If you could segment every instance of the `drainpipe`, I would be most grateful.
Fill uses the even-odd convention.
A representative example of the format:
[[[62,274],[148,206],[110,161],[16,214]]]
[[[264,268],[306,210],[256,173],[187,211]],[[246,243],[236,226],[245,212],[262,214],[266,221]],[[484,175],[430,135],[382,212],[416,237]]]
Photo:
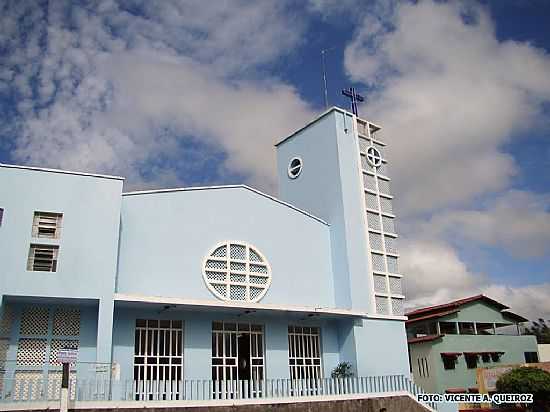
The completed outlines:
[[[474,335],[477,335],[478,334],[477,329],[477,322],[473,322],[474,331]]]
[[[459,326],[458,322],[455,322],[456,334],[459,335],[460,333]]]

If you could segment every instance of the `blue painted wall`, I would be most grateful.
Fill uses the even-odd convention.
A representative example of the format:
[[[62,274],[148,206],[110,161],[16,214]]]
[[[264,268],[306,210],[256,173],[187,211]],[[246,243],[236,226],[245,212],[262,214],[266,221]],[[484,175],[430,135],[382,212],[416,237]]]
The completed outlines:
[[[118,286],[118,293],[177,297],[181,298],[219,301],[206,287],[202,274],[203,261],[219,242],[230,240],[247,241],[265,255],[272,268],[272,284],[260,303],[303,305],[322,307],[334,307],[333,282],[330,255],[329,226],[291,208],[243,187],[207,190],[193,190],[163,193],[123,195]]]

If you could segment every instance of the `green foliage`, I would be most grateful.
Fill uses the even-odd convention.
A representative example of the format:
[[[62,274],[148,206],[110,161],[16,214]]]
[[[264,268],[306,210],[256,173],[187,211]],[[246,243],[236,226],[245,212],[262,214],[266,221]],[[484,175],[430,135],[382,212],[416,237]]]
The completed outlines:
[[[512,370],[502,376],[498,379],[496,384],[497,392],[502,393],[532,393],[535,404],[543,402],[544,404],[550,397],[550,373],[539,368],[531,367],[521,367]]]
[[[352,369],[352,365],[348,362],[341,362],[332,370],[331,375],[332,378],[348,378],[353,377],[354,374]]]
[[[537,339],[537,343],[542,344],[550,344],[550,328],[544,319],[540,318],[539,317],[538,321],[533,321],[531,327],[526,327],[526,334],[530,334],[535,335]]]

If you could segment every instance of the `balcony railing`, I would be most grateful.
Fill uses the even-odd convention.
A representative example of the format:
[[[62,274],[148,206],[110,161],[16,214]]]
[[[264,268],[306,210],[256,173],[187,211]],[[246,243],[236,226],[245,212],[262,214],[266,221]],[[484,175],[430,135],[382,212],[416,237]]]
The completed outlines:
[[[180,380],[118,381],[77,379],[69,382],[69,399],[79,401],[105,401],[109,400],[138,401],[232,400],[265,398],[275,400],[285,398],[371,394],[407,392],[415,396],[423,391],[404,375],[388,375],[335,379],[331,378],[319,379],[268,379],[260,381],[244,381]],[[54,401],[59,399],[60,389],[60,382],[40,379],[2,379],[0,383],[0,402],[21,402]],[[431,408],[436,409],[436,405],[428,404]]]

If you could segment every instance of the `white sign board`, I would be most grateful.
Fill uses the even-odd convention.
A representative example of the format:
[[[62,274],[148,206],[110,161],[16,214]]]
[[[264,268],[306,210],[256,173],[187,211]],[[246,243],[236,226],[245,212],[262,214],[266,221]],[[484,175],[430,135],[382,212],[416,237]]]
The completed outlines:
[[[77,360],[78,351],[75,349],[60,349],[57,355],[57,359],[59,363],[75,363]]]

